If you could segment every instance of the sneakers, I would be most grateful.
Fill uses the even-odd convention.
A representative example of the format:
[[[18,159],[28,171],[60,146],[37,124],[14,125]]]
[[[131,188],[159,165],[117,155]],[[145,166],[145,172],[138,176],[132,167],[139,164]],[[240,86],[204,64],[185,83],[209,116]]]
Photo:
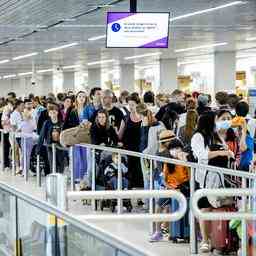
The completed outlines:
[[[170,233],[169,235],[169,231],[168,228],[164,227],[161,227],[161,232],[164,237],[169,237]]]
[[[200,245],[199,250],[201,253],[207,253],[211,251],[211,247],[209,241],[202,241]]]
[[[163,240],[163,236],[161,232],[155,232],[150,238],[149,242],[159,242]]]

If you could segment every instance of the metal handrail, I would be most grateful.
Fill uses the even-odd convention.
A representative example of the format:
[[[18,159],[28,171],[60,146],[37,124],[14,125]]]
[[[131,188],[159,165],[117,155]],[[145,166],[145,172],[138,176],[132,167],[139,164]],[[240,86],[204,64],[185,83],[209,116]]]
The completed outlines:
[[[251,179],[256,179],[256,173],[252,173],[236,170],[231,170],[227,168],[225,168],[213,166],[186,161],[178,160],[171,158],[164,157],[146,154],[133,151],[126,150],[117,148],[102,146],[91,144],[77,144],[74,146],[79,146],[87,148],[96,150],[107,151],[115,153],[118,153],[122,155],[126,155],[130,156],[139,157],[143,159],[145,159],[162,162],[173,164],[180,165],[192,168],[206,170],[204,171],[209,171],[220,172],[224,174]]]
[[[65,211],[63,211],[48,203],[40,200],[32,196],[27,194],[22,191],[12,187],[3,182],[0,182],[0,190],[10,194],[36,208],[41,210],[46,213],[55,215],[58,218],[63,220],[67,223],[73,226],[82,231],[87,233],[119,250],[126,252],[129,255],[142,255],[140,256],[154,255],[144,250],[141,250],[125,242],[120,238],[111,234],[100,228],[98,228],[91,224],[85,221],[81,221],[76,217],[69,213]]]
[[[153,172],[152,168],[153,164],[153,161],[157,161],[172,164],[185,166],[191,168],[190,187],[190,192],[192,197],[195,191],[195,174],[197,169],[200,169],[200,171],[205,172],[210,171],[242,178],[242,188],[246,188],[248,186],[247,180],[256,180],[256,173],[253,173],[236,170],[206,165],[204,164],[178,160],[164,157],[157,156],[116,148],[109,147],[90,144],[78,144],[68,148],[63,148],[63,150],[69,149],[70,155],[70,161],[71,183],[71,191],[75,190],[74,174],[73,157],[73,149],[75,146],[79,146],[87,148],[91,150],[92,156],[92,162],[95,162],[95,153],[97,150],[102,151],[106,151],[116,153],[118,154],[118,165],[120,167],[121,155],[125,155],[137,157],[144,159],[148,159],[150,162],[150,188],[153,189]],[[191,253],[197,253],[196,234],[195,230],[196,228],[196,224],[195,219],[192,211],[190,215],[191,239]],[[95,164],[93,164],[91,172],[92,174],[92,191],[96,191],[96,175]],[[122,174],[120,168],[118,168],[118,182],[117,186],[118,192],[122,191]],[[118,213],[120,214],[122,209],[121,204],[122,203],[120,199],[118,199]],[[40,184],[40,173],[39,168],[37,172],[38,180],[38,184]],[[150,212],[152,215],[152,199],[150,199]],[[92,203],[93,209],[95,209],[95,201],[93,198]],[[243,199],[243,206],[245,203]]]
[[[175,190],[151,190],[147,191],[143,190],[125,190],[123,191],[89,191],[71,192],[67,192],[68,199],[120,199],[153,198],[169,198],[177,200],[179,204],[179,207],[177,211],[170,214],[140,214],[106,215],[85,215],[78,217],[86,220],[110,220],[114,221],[121,220],[145,220],[157,222],[168,221],[177,221],[181,219],[185,214],[187,210],[187,201],[185,197],[182,193]]]
[[[246,212],[246,197],[256,197],[256,189],[220,189],[202,189],[198,190],[193,194],[192,198],[191,209],[194,215],[198,218],[202,220],[212,220],[210,221],[219,220],[225,220],[240,219],[241,221],[242,233],[241,244],[242,256],[247,256],[247,225],[246,220],[251,220],[256,221],[256,214],[252,212]],[[229,197],[242,196],[242,206],[241,211],[237,212],[224,212],[226,211],[214,213],[210,212],[203,212],[199,209],[198,205],[198,201],[202,198],[207,196],[224,197]]]
[[[202,198],[207,196],[222,197],[228,197],[249,196],[256,196],[256,190],[254,189],[200,189],[195,192],[191,200],[191,208],[195,216],[200,219],[205,220],[226,220],[239,219],[252,220],[256,220],[256,215],[255,213],[245,212],[220,212],[216,213],[208,212],[203,212],[199,209],[198,205],[198,201]]]
[[[123,149],[110,147],[91,144],[77,144],[74,146],[79,146],[91,149],[103,151],[107,151],[115,153],[118,153],[122,155],[132,156],[150,160],[168,163],[173,164],[180,165],[192,168],[210,171],[219,172],[223,173],[224,174],[251,179],[256,179],[256,173],[250,173],[242,171],[236,170],[231,170],[227,168],[218,167],[202,164],[198,164],[200,163],[186,161],[178,160],[170,158],[153,155],[141,153],[135,151],[125,150]],[[17,134],[22,136],[23,135],[27,137],[31,136],[31,134],[24,133],[8,132],[10,133]],[[63,147],[60,149],[64,150],[68,150],[68,148]],[[5,131],[2,129],[0,129],[0,133],[1,132]]]

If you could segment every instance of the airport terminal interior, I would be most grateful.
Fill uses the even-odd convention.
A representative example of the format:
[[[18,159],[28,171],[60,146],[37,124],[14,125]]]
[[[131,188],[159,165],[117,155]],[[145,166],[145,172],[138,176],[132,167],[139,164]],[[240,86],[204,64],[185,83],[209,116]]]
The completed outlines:
[[[154,256],[223,255],[256,256],[256,0],[10,0],[0,0],[0,252],[0,256]]]

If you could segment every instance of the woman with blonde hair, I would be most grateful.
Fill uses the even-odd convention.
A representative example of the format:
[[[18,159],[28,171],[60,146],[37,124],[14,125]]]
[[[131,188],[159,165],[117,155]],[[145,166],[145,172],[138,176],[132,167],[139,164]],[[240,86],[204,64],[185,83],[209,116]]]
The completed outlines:
[[[76,95],[75,100],[74,107],[70,112],[66,118],[66,119],[63,125],[63,130],[72,128],[81,125],[83,125],[87,120],[84,119],[84,115],[83,115],[88,99],[86,93],[83,91],[79,91]],[[89,168],[87,159],[88,153],[86,148],[78,146],[74,146],[74,165],[75,181],[78,183],[83,179]]]

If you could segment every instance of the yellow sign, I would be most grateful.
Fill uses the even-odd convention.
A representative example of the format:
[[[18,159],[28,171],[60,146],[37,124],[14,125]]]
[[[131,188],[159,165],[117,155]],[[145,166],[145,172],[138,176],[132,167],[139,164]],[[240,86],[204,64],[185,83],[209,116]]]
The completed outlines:
[[[55,224],[60,225],[64,225],[64,220],[58,218],[54,215],[49,215],[48,218],[48,223],[51,225],[57,225]],[[57,224],[56,222],[57,220]]]
[[[190,91],[190,83],[194,80],[192,80],[191,76],[179,76],[177,77],[178,83],[178,85],[181,90],[186,91]]]
[[[236,74],[236,80],[246,80],[246,71],[237,71]]]

